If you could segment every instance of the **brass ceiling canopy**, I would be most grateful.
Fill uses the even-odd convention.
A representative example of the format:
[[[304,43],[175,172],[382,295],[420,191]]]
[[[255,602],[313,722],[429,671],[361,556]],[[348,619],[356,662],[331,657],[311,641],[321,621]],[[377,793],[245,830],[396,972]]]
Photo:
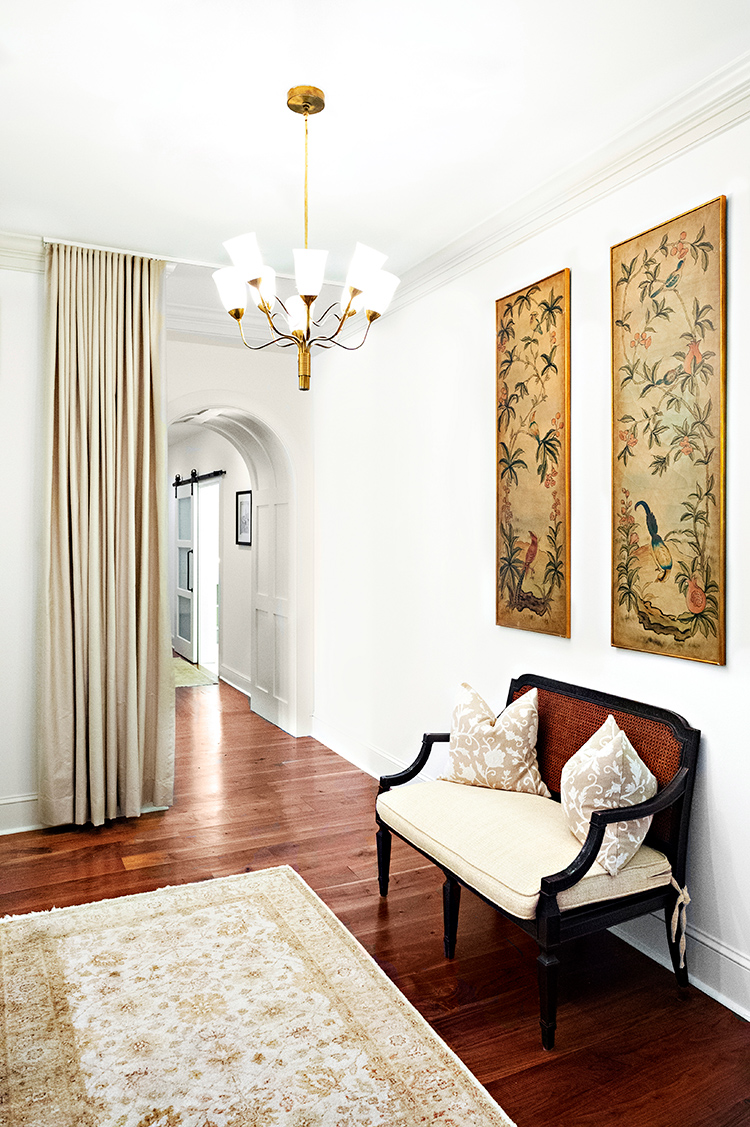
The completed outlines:
[[[288,90],[287,105],[294,113],[309,115],[317,114],[325,108],[325,97],[323,91],[318,88],[310,86],[298,86]]]
[[[386,256],[361,243],[357,244],[340,298],[316,317],[314,307],[323,285],[327,251],[308,249],[308,117],[324,110],[326,97],[321,89],[310,86],[298,86],[288,90],[287,105],[292,111],[305,117],[304,209],[304,248],[294,250],[295,277],[298,293],[282,300],[276,291],[276,274],[274,269],[264,264],[255,233],[238,236],[223,243],[234,265],[214,272],[214,277],[224,308],[237,321],[242,341],[246,347],[255,350],[274,344],[284,347],[297,346],[299,390],[309,390],[312,346],[327,348],[333,345],[351,351],[361,347],[365,342],[371,325],[386,309],[400,280],[382,269]],[[263,345],[254,346],[247,343],[242,326],[247,300],[248,284],[253,302],[265,316],[272,338]],[[350,346],[342,344],[338,337],[345,322],[363,310],[367,323],[360,344]],[[278,325],[275,320],[281,316],[284,320]]]

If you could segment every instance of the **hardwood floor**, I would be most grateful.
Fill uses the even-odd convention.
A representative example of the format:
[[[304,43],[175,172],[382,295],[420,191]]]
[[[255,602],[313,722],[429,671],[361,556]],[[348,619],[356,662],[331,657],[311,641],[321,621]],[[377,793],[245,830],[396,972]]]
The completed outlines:
[[[245,696],[224,685],[178,689],[176,790],[173,808],[96,829],[53,829],[0,837],[0,914],[36,911],[281,864],[292,865],[347,926],[520,1127],[747,1127],[750,1123],[750,1025],[696,989],[680,997],[671,974],[608,933],[569,946],[563,955],[556,1050],[545,1054],[540,1045],[534,943],[468,892],[463,894],[456,957],[451,963],[442,957],[442,875],[407,846],[394,839],[391,887],[386,901],[377,892],[373,808],[378,783],[309,737],[295,740],[250,712]]]

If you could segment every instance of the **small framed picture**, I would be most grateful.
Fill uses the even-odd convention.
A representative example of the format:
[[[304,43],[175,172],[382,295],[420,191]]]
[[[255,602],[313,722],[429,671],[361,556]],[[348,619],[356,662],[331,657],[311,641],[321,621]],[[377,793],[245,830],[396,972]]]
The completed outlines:
[[[252,490],[236,491],[236,545],[251,545],[252,541]]]

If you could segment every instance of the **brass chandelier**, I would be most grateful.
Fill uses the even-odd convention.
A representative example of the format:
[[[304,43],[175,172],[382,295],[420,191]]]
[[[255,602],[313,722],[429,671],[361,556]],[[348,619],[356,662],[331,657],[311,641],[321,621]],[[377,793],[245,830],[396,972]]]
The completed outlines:
[[[283,302],[276,292],[276,271],[263,263],[256,235],[251,233],[235,237],[223,243],[234,265],[214,272],[213,276],[225,309],[237,321],[242,341],[247,348],[258,350],[274,344],[284,347],[297,346],[299,390],[310,390],[311,350],[314,346],[326,348],[334,345],[351,351],[363,346],[372,324],[386,309],[400,280],[382,268],[386,256],[358,242],[340,298],[316,318],[314,306],[323,286],[327,251],[308,250],[308,117],[322,111],[325,105],[324,93],[316,87],[300,86],[288,90],[287,105],[294,112],[305,116],[304,249],[294,249],[295,280],[298,293]],[[246,306],[247,283],[254,303],[266,317],[272,338],[262,345],[250,345],[245,338],[242,322]],[[360,344],[349,346],[337,339],[345,323],[363,310],[367,322]],[[276,320],[283,317],[282,327]]]

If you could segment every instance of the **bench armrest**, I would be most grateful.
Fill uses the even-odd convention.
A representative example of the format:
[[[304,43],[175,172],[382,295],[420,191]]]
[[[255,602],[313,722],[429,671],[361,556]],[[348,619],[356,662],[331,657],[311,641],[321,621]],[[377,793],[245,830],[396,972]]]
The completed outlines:
[[[633,820],[653,815],[669,807],[684,793],[689,773],[688,769],[684,767],[678,770],[672,780],[652,798],[633,806],[596,811],[592,813],[588,835],[578,855],[566,869],[541,879],[541,895],[555,897],[578,882],[590,868],[596,859],[602,843],[606,826],[615,822]]]
[[[382,776],[379,781],[379,794],[386,792],[392,787],[406,783],[416,777],[427,762],[434,744],[440,742],[448,742],[450,738],[450,733],[425,733],[423,739],[419,754],[412,764],[401,772],[391,775]]]

